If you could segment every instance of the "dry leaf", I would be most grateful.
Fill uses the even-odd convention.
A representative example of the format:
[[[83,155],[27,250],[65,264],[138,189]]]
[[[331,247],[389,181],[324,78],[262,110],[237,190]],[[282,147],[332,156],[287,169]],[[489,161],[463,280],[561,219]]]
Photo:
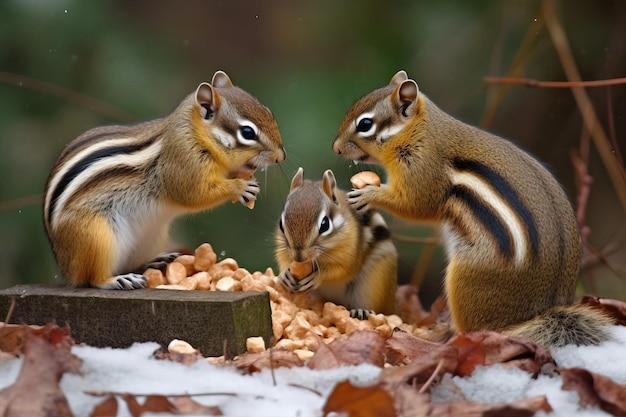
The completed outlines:
[[[545,396],[538,396],[507,403],[483,404],[461,401],[442,404],[434,404],[430,413],[428,416],[437,417],[490,417],[494,416],[503,417],[533,417],[538,411],[543,411],[547,413],[553,411]]]
[[[117,400],[114,396],[108,396],[94,408],[89,417],[113,417],[117,416],[118,407]]]
[[[247,371],[249,373],[257,372],[263,369],[272,367],[274,368],[285,367],[302,366],[303,363],[294,352],[280,349],[271,349],[271,358],[269,349],[265,351],[257,353],[245,353],[241,355],[232,362],[237,368]]]
[[[586,295],[582,297],[581,304],[586,304],[590,306],[598,308],[603,311],[615,320],[616,324],[622,325],[626,325],[626,303],[622,301],[617,300]]]
[[[563,382],[563,389],[577,392],[579,396],[581,405],[586,407],[591,406],[597,406],[612,415],[621,416],[626,416],[626,390],[624,386],[616,383],[608,377],[579,368],[559,369]]]
[[[354,386],[348,381],[344,381],[337,384],[329,396],[323,408],[323,412],[326,417],[330,412],[343,413],[349,417],[395,417],[396,413],[393,400],[389,393],[380,385],[375,385],[363,387]]]
[[[405,332],[396,330],[385,342],[385,350],[386,362],[395,365],[408,364],[416,358],[426,354],[441,347],[441,344],[422,339],[411,335]]]
[[[542,365],[554,362],[546,350],[526,339],[506,336],[499,333],[488,331],[482,331],[459,335],[450,340],[448,344],[458,349],[459,355],[459,362],[456,374],[462,376],[470,376],[477,366],[484,365],[501,364],[505,367],[515,367],[536,375],[541,371]]]
[[[414,324],[420,323],[428,314],[423,308],[418,297],[418,289],[413,285],[408,284],[399,286],[396,291],[396,300],[398,315],[402,318],[405,323]]]
[[[347,337],[336,340],[329,344],[320,343],[319,347],[315,354],[310,360],[308,364],[309,368],[314,369],[326,369],[346,365],[357,365],[363,363],[369,363],[381,367],[384,365],[384,339],[377,332],[371,331],[356,331]]]
[[[175,406],[178,414],[208,415],[209,416],[219,416],[223,415],[223,414],[220,408],[215,406],[206,406],[197,402],[187,395],[183,397],[174,397],[170,398],[170,402]]]
[[[81,360],[71,354],[68,338],[55,331],[55,337],[47,338],[54,340],[57,347],[43,337],[27,334],[23,342],[24,358],[21,370],[15,383],[0,392],[0,415],[5,417],[18,416],[36,416],[65,417],[72,416],[71,410],[64,394],[59,387],[59,381],[65,372],[77,373],[80,367]]]
[[[457,353],[456,349],[448,345],[441,345],[422,355],[415,358],[412,362],[405,366],[385,368],[379,377],[379,381],[385,384],[391,392],[395,392],[398,387],[403,385],[420,386],[430,379],[436,371],[435,377],[447,373],[452,373],[457,367]]]
[[[418,324],[420,326],[427,326],[442,322],[450,322],[450,313],[447,307],[447,301],[444,295],[440,295],[432,304],[430,309],[430,313],[423,318]]]
[[[23,354],[24,344],[26,339],[30,335],[42,337],[54,346],[61,344],[73,345],[73,340],[71,339],[69,329],[65,327],[63,328],[50,324],[45,326],[31,325],[22,325],[6,324],[2,323],[0,326],[0,351],[6,352],[15,355]]]

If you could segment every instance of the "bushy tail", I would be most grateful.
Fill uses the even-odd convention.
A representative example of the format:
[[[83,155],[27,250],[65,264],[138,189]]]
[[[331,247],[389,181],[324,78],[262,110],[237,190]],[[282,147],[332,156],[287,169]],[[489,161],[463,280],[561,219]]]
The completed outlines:
[[[548,348],[553,347],[558,347],[570,344],[583,345],[596,345],[610,338],[608,326],[613,324],[613,320],[602,312],[589,306],[581,305],[555,307],[526,322],[508,328],[504,333],[509,335],[529,338],[538,344]]]

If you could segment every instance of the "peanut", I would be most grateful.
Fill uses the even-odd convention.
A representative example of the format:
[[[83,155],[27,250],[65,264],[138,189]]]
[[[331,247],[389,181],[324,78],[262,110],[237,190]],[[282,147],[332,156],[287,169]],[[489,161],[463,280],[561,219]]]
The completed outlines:
[[[147,283],[149,288],[155,288],[160,285],[166,284],[165,278],[160,270],[156,269],[147,269],[143,274],[147,279]]]
[[[192,354],[197,351],[186,341],[177,339],[173,339],[168,346],[168,351],[171,353],[188,354]]]
[[[195,250],[195,254],[194,267],[196,271],[207,271],[216,263],[217,257],[211,245],[207,243],[204,243]]]
[[[169,284],[173,284],[175,285],[180,283],[187,275],[186,269],[184,265],[180,263],[176,262],[171,262],[173,263],[168,264],[166,270],[166,274],[167,280]]]
[[[265,343],[263,338],[261,337],[248,337],[246,340],[246,347],[248,352],[256,353],[265,351]]]
[[[196,289],[201,290],[210,290],[211,286],[211,279],[210,275],[206,272],[205,271],[201,271],[196,273],[189,278],[193,278],[195,277],[197,284]]]
[[[192,255],[181,255],[175,259],[175,262],[177,262],[181,264],[185,267],[187,276],[189,276],[193,275],[196,271],[194,265],[195,261],[195,257]]]
[[[375,172],[371,171],[362,171],[352,176],[350,180],[352,185],[355,189],[359,189],[363,188],[368,185],[379,186],[381,185],[381,181],[379,176]]]
[[[293,262],[290,264],[289,269],[291,273],[296,280],[300,280],[310,275],[313,270],[313,265],[311,261],[299,262]]]

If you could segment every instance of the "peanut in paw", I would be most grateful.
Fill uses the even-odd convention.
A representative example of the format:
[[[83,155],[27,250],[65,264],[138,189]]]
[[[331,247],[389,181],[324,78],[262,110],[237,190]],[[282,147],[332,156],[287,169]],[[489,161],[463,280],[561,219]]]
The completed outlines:
[[[371,171],[362,171],[352,176],[350,180],[352,185],[356,189],[361,189],[369,185],[376,186],[380,187],[381,183],[381,179],[375,172]]]

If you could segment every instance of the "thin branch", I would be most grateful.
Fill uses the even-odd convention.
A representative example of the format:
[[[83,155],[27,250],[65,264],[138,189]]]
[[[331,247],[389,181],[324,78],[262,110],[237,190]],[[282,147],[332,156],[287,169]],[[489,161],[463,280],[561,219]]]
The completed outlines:
[[[626,77],[602,80],[582,81],[544,81],[526,78],[504,77],[487,76],[482,79],[487,83],[493,84],[524,85],[522,86],[541,88],[561,88],[584,87],[603,87],[626,84]]]
[[[100,397],[105,396],[124,396],[131,395],[137,397],[161,396],[173,398],[180,397],[207,396],[228,396],[237,397],[243,394],[232,392],[221,392],[187,393],[170,394],[156,393],[131,393],[125,392],[107,391],[91,390],[87,390],[82,392],[88,395]],[[259,394],[249,394],[257,396]]]
[[[527,63],[535,47],[535,42],[543,27],[543,19],[537,19],[531,24],[527,30],[523,40],[513,60],[506,73],[507,75],[512,76],[522,73],[524,67]],[[508,87],[503,85],[497,85],[490,94],[487,95],[487,100],[480,126],[487,128],[492,125],[496,113],[507,91]]]
[[[40,204],[42,201],[42,194],[38,194],[36,195],[21,197],[11,200],[0,202],[0,211],[6,211],[20,209],[28,206]]]
[[[99,100],[58,85],[48,82],[39,80],[29,77],[23,75],[6,72],[0,72],[0,83],[23,87],[42,93],[58,97],[76,104],[82,107],[85,107],[101,115],[115,120],[128,121],[133,121],[133,117],[109,104]]]
[[[433,245],[434,244],[440,244],[441,240],[437,237],[418,237],[403,235],[396,234],[392,234],[392,239],[403,242],[421,244]]]
[[[623,166],[614,155],[611,144],[600,123],[590,98],[584,88],[578,86],[571,89],[586,127],[590,133],[611,180],[617,195],[625,211],[626,209],[626,173]],[[547,27],[567,78],[571,82],[581,82],[581,77],[563,28],[556,14],[554,0],[543,0],[543,13]]]
[[[9,323],[9,322],[12,316],[15,306],[16,302],[15,298],[12,298],[11,301],[9,308],[4,320],[4,325],[10,324]]]
[[[419,393],[422,394],[431,386],[435,379],[438,375],[443,365],[443,359],[440,359],[436,367],[431,375],[421,388],[420,387]]]
[[[617,135],[616,131],[613,104],[611,93],[611,88],[607,88],[607,115],[609,130],[609,137],[614,151],[617,158],[621,164],[624,164],[623,158],[621,154],[620,148],[617,141]]]

